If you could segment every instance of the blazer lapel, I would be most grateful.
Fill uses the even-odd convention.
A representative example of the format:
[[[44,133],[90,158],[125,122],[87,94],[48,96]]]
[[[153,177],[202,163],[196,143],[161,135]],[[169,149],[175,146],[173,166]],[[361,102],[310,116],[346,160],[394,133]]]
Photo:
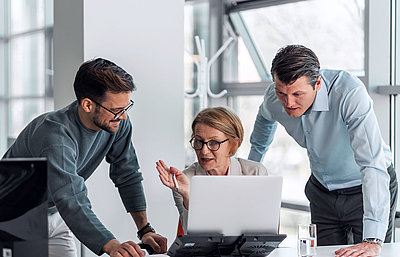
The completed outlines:
[[[232,176],[239,176],[243,175],[240,163],[239,163],[238,159],[231,157],[230,160],[230,172]]]

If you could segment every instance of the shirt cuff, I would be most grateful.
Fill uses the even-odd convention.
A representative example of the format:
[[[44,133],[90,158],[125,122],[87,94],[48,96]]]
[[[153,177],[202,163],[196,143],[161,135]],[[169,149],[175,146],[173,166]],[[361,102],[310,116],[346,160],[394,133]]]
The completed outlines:
[[[385,240],[386,233],[388,224],[385,224],[370,220],[364,220],[363,223],[363,239],[368,238],[377,238],[383,241]]]
[[[261,154],[254,150],[251,150],[248,157],[248,160],[257,161],[255,162],[260,162],[262,160],[263,154]]]

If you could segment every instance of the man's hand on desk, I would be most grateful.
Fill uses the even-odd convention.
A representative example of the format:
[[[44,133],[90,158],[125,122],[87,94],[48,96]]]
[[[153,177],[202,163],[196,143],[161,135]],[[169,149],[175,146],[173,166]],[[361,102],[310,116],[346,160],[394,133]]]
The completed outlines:
[[[111,239],[103,248],[103,250],[111,257],[123,257],[127,256],[138,257],[144,257],[145,253],[138,245],[131,241],[128,241],[121,244],[115,239]]]
[[[356,257],[362,257],[379,256],[381,250],[381,246],[376,243],[372,243],[364,242],[349,247],[338,249],[340,250],[335,251],[336,256],[343,257],[349,257],[347,256]]]
[[[158,234],[151,232],[144,234],[141,240],[144,243],[149,245],[154,249],[155,253],[165,253],[167,250],[167,239],[164,237]]]

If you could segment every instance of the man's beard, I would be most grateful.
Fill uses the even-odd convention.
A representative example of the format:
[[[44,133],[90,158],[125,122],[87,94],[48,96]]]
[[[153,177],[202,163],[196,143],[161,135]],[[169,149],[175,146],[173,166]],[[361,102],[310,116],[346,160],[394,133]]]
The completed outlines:
[[[113,134],[117,132],[118,128],[114,129],[108,124],[110,123],[104,122],[102,123],[99,118],[99,113],[96,109],[95,114],[96,114],[93,118],[92,120],[95,125],[105,131],[111,134]]]

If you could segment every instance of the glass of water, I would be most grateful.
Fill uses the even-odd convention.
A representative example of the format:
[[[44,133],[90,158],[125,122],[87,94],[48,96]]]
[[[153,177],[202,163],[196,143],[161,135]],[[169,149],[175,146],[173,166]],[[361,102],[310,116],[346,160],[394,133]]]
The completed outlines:
[[[316,224],[299,224],[298,227],[298,233],[297,248],[298,256],[316,256],[317,238],[317,231]]]

